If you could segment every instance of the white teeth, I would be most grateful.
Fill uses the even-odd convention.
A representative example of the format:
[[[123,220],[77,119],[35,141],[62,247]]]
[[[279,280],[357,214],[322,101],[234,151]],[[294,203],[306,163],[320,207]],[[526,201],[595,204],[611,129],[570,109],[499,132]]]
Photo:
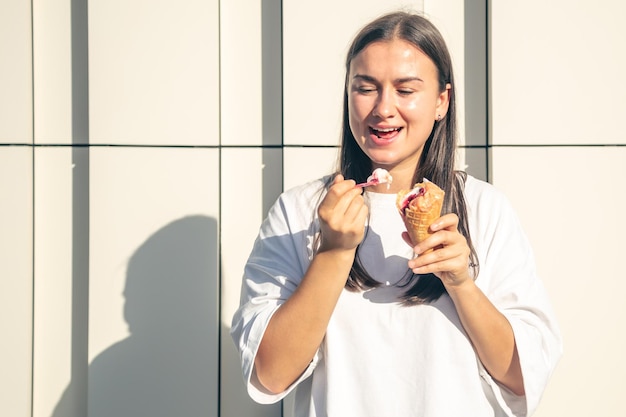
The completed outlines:
[[[373,128],[374,130],[385,133],[391,132],[397,130],[397,128],[387,128],[383,129]]]

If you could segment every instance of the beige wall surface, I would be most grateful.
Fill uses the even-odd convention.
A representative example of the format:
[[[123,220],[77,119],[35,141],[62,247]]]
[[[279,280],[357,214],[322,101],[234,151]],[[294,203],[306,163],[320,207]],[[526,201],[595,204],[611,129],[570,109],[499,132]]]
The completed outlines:
[[[0,333],[2,340],[0,347],[0,414],[14,416],[30,416],[32,399],[33,313],[33,149],[29,145],[33,144],[32,65],[32,27],[30,22],[31,8],[30,2],[8,0],[0,4],[0,230]]]
[[[0,362],[2,366],[2,378],[0,378],[0,412],[4,415],[29,416],[32,399],[32,373],[33,326],[33,198],[33,150],[27,147],[12,147],[7,149],[0,148],[0,281],[0,333],[2,340],[0,347]]]
[[[626,11],[623,1],[602,0],[593,6],[579,1],[504,3],[467,0],[362,1],[320,1],[306,4],[293,0],[185,0],[180,2],[59,0],[24,2],[12,0],[0,2],[0,228],[0,359],[4,365],[0,394],[0,415],[20,417],[93,417],[117,415],[290,417],[291,395],[281,404],[258,406],[246,395],[236,350],[228,333],[232,315],[238,305],[242,270],[262,219],[281,191],[333,171],[338,145],[344,56],[352,34],[371,17],[396,8],[422,10],[439,26],[453,54],[460,117],[461,163],[481,178],[487,178],[511,199],[533,244],[539,268],[561,324],[566,350],[535,416],[617,415],[624,368],[618,356],[626,347],[617,329],[624,327],[626,311],[619,297],[626,290],[619,258],[623,249],[625,198],[620,180],[626,177],[626,140],[618,123],[626,112],[626,87],[617,81],[626,71],[626,52],[615,43],[626,35],[619,19]],[[467,113],[487,125],[484,136]],[[484,83],[483,97],[465,95]]]
[[[2,97],[0,101],[0,143],[16,143],[25,144],[32,143],[32,93],[33,89],[32,82],[32,43],[31,4],[20,0],[5,0],[0,7],[0,56],[2,60],[0,67],[0,90]]]
[[[593,3],[561,0],[546,2],[532,0],[521,3],[492,2],[491,9],[491,167],[492,182],[507,194],[517,209],[535,250],[539,271],[552,298],[564,340],[564,353],[537,412],[536,417],[561,416],[622,415],[621,397],[626,370],[622,356],[626,343],[619,330],[626,325],[626,311],[622,295],[626,290],[625,274],[621,259],[626,248],[623,237],[626,233],[623,217],[626,207],[623,180],[626,176],[626,136],[621,122],[626,111],[626,86],[619,81],[626,72],[626,50],[620,44],[626,33],[621,18],[626,12],[625,3],[617,0],[603,0]]]
[[[618,124],[626,110],[626,87],[620,81],[626,72],[626,53],[619,45],[624,36],[623,17],[626,13],[626,3],[616,0],[600,0],[592,4],[579,0],[572,1],[558,0],[547,2],[531,0],[514,3],[492,2],[491,15],[492,105],[492,138],[495,144],[531,144],[538,145],[553,144],[576,145],[607,144],[624,145],[624,135]]]
[[[89,72],[90,144],[179,145],[219,145],[219,26],[218,1],[188,0],[181,2],[108,0],[89,3]]]
[[[525,148],[498,148],[493,151],[494,184],[505,192],[518,211],[523,225],[534,248],[539,272],[550,295],[559,321],[564,342],[564,354],[556,369],[536,415],[542,417],[557,416],[619,415],[623,385],[618,382],[626,375],[626,365],[620,359],[626,348],[626,340],[619,331],[626,322],[626,307],[623,296],[626,286],[620,260],[625,248],[621,236],[626,235],[626,224],[621,219],[626,209],[626,196],[614,192],[619,189],[619,178],[626,178],[626,148],[529,147]],[[572,167],[583,166],[593,175],[577,175]]]

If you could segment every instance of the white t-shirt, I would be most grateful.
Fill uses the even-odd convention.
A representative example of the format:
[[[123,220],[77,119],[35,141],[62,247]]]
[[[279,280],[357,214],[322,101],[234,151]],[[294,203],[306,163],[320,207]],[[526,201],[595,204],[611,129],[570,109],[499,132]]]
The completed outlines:
[[[471,238],[479,258],[480,270],[476,283],[513,326],[527,395],[518,397],[496,383],[482,366],[461,324],[451,299],[445,293],[436,302],[415,306],[405,306],[398,302],[398,296],[407,289],[398,285],[408,271],[407,260],[414,255],[400,236],[405,227],[395,206],[395,194],[364,193],[370,207],[370,220],[359,253],[364,267],[383,286],[363,292],[343,291],[329,323],[323,343],[304,374],[284,392],[276,395],[267,392],[255,377],[254,360],[258,347],[271,316],[291,295],[304,275],[312,258],[316,234],[319,230],[315,209],[323,194],[323,180],[318,180],[282,193],[263,223],[244,272],[241,306],[233,318],[231,334],[240,352],[244,376],[250,397],[260,403],[273,403],[285,397],[291,390],[296,389],[296,417],[369,417],[530,416],[535,409],[551,374],[561,354],[561,340],[555,319],[542,284],[536,274],[532,251],[513,211],[505,197],[489,184],[468,176],[465,189]]]

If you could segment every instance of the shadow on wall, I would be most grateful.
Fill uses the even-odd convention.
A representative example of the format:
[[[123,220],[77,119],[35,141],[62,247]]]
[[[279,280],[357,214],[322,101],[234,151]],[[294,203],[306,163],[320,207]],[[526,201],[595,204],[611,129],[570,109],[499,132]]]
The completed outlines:
[[[214,219],[203,216],[190,216],[172,222],[155,233],[136,250],[128,263],[125,288],[124,317],[128,324],[131,335],[106,349],[93,360],[88,369],[88,417],[173,417],[218,416],[219,317],[218,286],[217,224]],[[73,385],[86,382],[73,380],[58,403],[52,417],[78,417],[72,397]]]

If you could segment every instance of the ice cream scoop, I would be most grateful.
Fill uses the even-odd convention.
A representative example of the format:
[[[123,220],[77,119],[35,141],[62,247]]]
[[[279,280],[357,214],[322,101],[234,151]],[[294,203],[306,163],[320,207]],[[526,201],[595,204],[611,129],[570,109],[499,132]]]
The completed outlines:
[[[386,183],[388,189],[393,179],[388,171],[382,168],[376,168],[364,183],[357,184],[356,187],[361,187],[361,188],[374,185],[382,184]]]

